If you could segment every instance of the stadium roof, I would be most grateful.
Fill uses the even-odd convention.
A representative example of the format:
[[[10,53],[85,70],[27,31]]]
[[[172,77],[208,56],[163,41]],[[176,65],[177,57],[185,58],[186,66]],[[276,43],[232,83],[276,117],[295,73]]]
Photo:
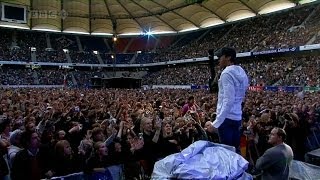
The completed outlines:
[[[15,4],[28,6],[29,16],[28,24],[24,27],[36,30],[43,30],[74,33],[79,33],[97,35],[128,35],[151,34],[177,33],[209,27],[224,23],[252,17],[259,14],[263,14],[293,7],[297,5],[314,1],[315,0],[212,0],[0,0],[0,1]],[[0,22],[2,25],[7,23]]]

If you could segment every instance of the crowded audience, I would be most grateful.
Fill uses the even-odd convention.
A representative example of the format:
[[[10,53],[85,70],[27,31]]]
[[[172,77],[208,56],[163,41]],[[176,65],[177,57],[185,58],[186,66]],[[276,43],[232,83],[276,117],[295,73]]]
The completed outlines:
[[[289,85],[302,86],[317,86],[320,84],[317,84],[320,80],[318,73],[318,67],[319,58],[315,56],[300,57],[268,57],[266,58],[262,57],[250,59],[244,59],[241,63],[249,77],[250,85],[255,86]],[[210,76],[209,66],[206,64],[199,64],[196,65],[192,64],[183,66],[173,66],[155,71],[149,72],[143,79],[143,84],[152,85],[206,85]],[[295,81],[297,76],[299,76],[299,81]],[[315,67],[313,63],[318,63]],[[313,83],[308,83],[311,81],[311,77]]]
[[[62,63],[68,63],[66,56],[66,55],[63,51],[55,50],[45,50],[47,51],[37,52],[36,55],[36,61],[39,62],[45,62]]]
[[[10,55],[9,50],[11,46],[12,32],[11,30],[5,29],[0,29],[0,32],[2,36],[2,38],[0,38],[0,45],[1,43],[0,50],[0,60],[4,61],[5,60],[10,59]]]
[[[294,70],[302,64],[306,58],[302,57],[298,58],[292,57],[280,57],[276,58],[257,58],[252,61],[253,62],[244,63],[240,64],[244,67],[248,74],[250,78],[250,84],[254,86],[274,85],[279,81],[284,78],[288,76],[290,77]],[[307,57],[308,59],[312,57]]]
[[[114,55],[116,54],[108,53],[99,53],[100,56],[103,62],[103,63],[108,64],[115,64],[113,63],[120,64],[129,64],[132,59],[134,55],[133,53],[121,53]],[[136,60],[137,62],[137,59]]]
[[[44,51],[47,46],[46,41],[46,33],[37,32],[29,31],[17,31],[17,45],[22,49],[25,51],[29,51],[30,53],[30,47],[35,47],[37,51]]]
[[[41,85],[60,85],[64,84],[64,80],[68,73],[65,74],[61,69],[60,71],[54,70],[40,70],[36,71],[40,86]]]
[[[175,66],[162,69],[160,71],[152,72],[146,75],[143,79],[143,84],[152,85],[192,85],[190,84],[197,85],[206,85],[210,76],[209,69],[208,65],[187,65],[189,66],[175,67]]]
[[[257,57],[249,59],[245,58],[240,62],[248,74],[251,86],[302,86],[319,87],[320,85],[319,58],[315,55],[311,55],[307,56],[303,55],[301,56],[277,57]],[[118,76],[127,77],[142,78],[142,84],[147,85],[207,85],[211,74],[207,63],[198,63],[194,64],[172,65],[168,67],[148,70],[145,75],[138,73],[128,73],[118,74]],[[9,85],[36,84],[45,85],[63,85],[63,79],[66,71],[62,69],[47,70],[39,68],[35,71],[27,69],[16,69],[3,67],[0,73],[1,77],[1,85]],[[75,80],[79,87],[89,87],[90,85],[91,77],[97,76],[100,77],[104,77],[108,71],[102,69],[97,71],[70,70],[74,72],[69,74],[67,80],[72,81],[72,75],[75,79]],[[33,76],[35,72],[39,76]],[[23,75],[28,74],[28,76]]]
[[[143,52],[139,54],[138,54],[135,60],[136,65],[137,64],[141,64],[150,63],[154,62],[154,60],[156,61],[155,57],[157,57],[157,54],[156,53],[148,52]]]
[[[120,54],[117,54],[116,57],[116,63],[119,64],[129,64],[132,59],[134,55],[135,54],[129,53],[124,53]]]
[[[90,86],[91,78],[96,77],[103,77],[103,73],[99,71],[79,71],[77,70],[71,74],[75,75],[74,76],[76,80],[79,87],[84,87],[88,88]]]
[[[115,54],[105,53],[101,53],[99,54],[102,60],[105,64],[114,64],[115,63],[114,58],[115,60],[114,55]]]
[[[271,49],[280,48],[294,47],[306,44],[312,37],[315,33],[315,29],[319,29],[319,24],[315,24],[311,22],[305,22],[310,14],[311,11],[312,13],[315,9],[314,5],[309,7],[301,8],[294,12],[290,11],[286,13],[282,13],[276,16],[277,18],[269,20],[275,24],[272,29],[269,33],[265,34],[264,39],[260,39],[263,40],[257,44],[257,50],[264,50],[267,48]],[[316,17],[309,17],[309,21],[310,21]],[[310,29],[310,23],[313,26]],[[319,13],[318,11],[314,13]]]
[[[302,8],[285,12],[273,14],[268,16],[262,16],[245,21],[246,22],[236,23],[232,26],[226,26],[222,28],[213,28],[211,32],[206,35],[200,40],[194,37],[194,40],[184,44],[177,43],[175,47],[170,47],[169,49],[159,50],[157,56],[154,61],[166,61],[191,58],[207,56],[207,49],[212,49],[216,50],[224,46],[234,47],[240,52],[244,52],[280,48],[293,47],[306,44],[320,29],[318,22],[316,21],[319,17],[319,8],[312,7],[307,6]],[[309,13],[315,11],[311,17],[309,17],[308,21],[304,22],[309,15]],[[191,33],[188,36],[198,35],[195,33]]]
[[[96,55],[93,54],[93,52],[85,52],[69,51],[70,56],[73,63],[90,64],[100,64],[96,56]]]
[[[35,82],[34,75],[34,71],[31,69],[18,69],[0,68],[1,85],[29,85],[36,84]]]
[[[287,85],[296,86],[300,85],[303,86],[320,87],[320,59],[317,57],[308,57],[310,58],[306,58],[302,59],[301,64],[298,68],[293,71],[290,75],[283,78],[279,83],[279,85]]]
[[[200,63],[176,64],[142,69],[149,72],[142,76],[138,68],[118,70],[122,77],[133,77],[142,78],[142,83],[146,89],[91,89],[91,77],[105,77],[112,72],[108,69],[88,70],[66,67],[46,67],[26,65],[22,66],[1,64],[0,71],[1,86],[0,91],[0,179],[20,180],[25,179],[40,179],[58,177],[80,172],[89,179],[105,179],[106,168],[112,166],[121,166],[124,179],[150,179],[155,162],[182,150],[198,140],[204,140],[219,143],[217,131],[210,123],[215,120],[217,105],[217,93],[210,94],[207,89],[147,89],[155,85],[207,85],[210,77],[210,70],[207,62]],[[80,38],[74,35],[68,35],[1,29],[0,61],[31,61],[30,47],[36,47],[36,61],[66,63],[69,55],[72,63],[93,64],[100,64],[98,57],[106,64],[128,64],[135,58],[135,63],[148,63],[193,58],[207,56],[207,49],[217,50],[224,46],[231,46],[236,48],[238,52],[256,51],[305,45],[312,39],[314,43],[320,43],[320,5],[312,5],[269,15],[265,15],[232,24],[183,35],[179,35],[180,41],[167,48],[157,49],[153,52],[111,54],[101,47],[99,55],[92,52],[102,45],[109,46],[99,37],[91,37]],[[292,148],[295,160],[306,161],[306,153],[320,147],[320,92],[320,59],[317,51],[283,56],[258,56],[250,58],[240,58],[240,64],[248,74],[250,86],[242,107],[243,113],[241,131],[241,155],[249,161],[249,173],[255,171],[259,159],[271,145],[267,143],[271,130],[276,127],[284,129],[287,135],[285,143]],[[10,85],[61,85],[61,88],[10,88]],[[281,86],[297,86],[301,87],[287,93]],[[272,86],[277,89],[271,90],[256,87]],[[304,87],[313,87],[315,91],[309,91]],[[67,55],[62,49],[70,50]],[[96,39],[98,44],[91,45]]]
[[[216,95],[210,94],[205,90],[127,90],[111,89],[107,90],[51,89],[18,89],[14,91],[2,89],[1,104],[0,141],[2,155],[11,152],[7,158],[8,164],[1,172],[3,176],[10,175],[13,180],[22,178],[31,179],[50,178],[56,176],[61,176],[83,171],[86,175],[91,176],[95,173],[104,172],[105,167],[122,164],[124,168],[124,175],[126,179],[139,179],[142,173],[146,178],[150,177],[155,161],[182,150],[192,143],[198,140],[206,140],[217,142],[217,133],[208,123],[215,114],[216,104]],[[243,137],[247,137],[248,143],[247,153],[243,154],[253,166],[259,156],[268,148],[267,137],[273,127],[285,128],[288,136],[287,144],[293,148],[295,159],[303,160],[304,153],[314,148],[310,142],[310,134],[319,132],[319,114],[320,110],[318,93],[305,93],[303,97],[284,92],[248,92],[244,105],[243,126]],[[37,158],[32,160],[32,156]]]

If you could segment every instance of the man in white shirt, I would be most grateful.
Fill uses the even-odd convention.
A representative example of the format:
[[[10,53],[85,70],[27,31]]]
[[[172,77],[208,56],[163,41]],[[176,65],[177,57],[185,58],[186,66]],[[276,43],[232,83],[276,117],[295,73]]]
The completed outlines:
[[[239,147],[240,143],[240,129],[242,117],[242,103],[245,97],[245,94],[248,87],[248,78],[246,73],[243,68],[237,65],[236,56],[236,51],[231,48],[224,47],[219,51],[217,55],[219,59],[219,67],[223,70],[220,76],[218,83],[219,89],[218,96],[218,100],[216,114],[217,112],[216,118],[212,124],[218,131],[220,143],[236,147],[238,154],[240,149]]]

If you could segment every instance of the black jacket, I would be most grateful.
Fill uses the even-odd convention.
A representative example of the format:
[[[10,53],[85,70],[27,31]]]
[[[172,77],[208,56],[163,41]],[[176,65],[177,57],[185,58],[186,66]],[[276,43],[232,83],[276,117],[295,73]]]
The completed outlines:
[[[17,153],[12,165],[11,174],[11,179],[14,180],[36,180],[40,179],[45,178],[46,169],[45,164],[46,159],[40,151],[38,152],[36,156],[33,156],[29,154],[28,150],[24,149]]]

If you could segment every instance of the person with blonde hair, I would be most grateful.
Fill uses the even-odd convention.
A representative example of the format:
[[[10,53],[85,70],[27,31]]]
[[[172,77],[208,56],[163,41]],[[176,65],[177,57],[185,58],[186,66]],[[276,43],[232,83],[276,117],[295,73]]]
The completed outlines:
[[[56,143],[55,148],[55,159],[54,168],[55,176],[61,176],[79,172],[81,171],[84,165],[85,160],[73,152],[69,142],[66,140],[61,140]]]
[[[101,141],[99,141],[94,144],[94,150],[91,157],[88,160],[85,168],[85,172],[90,174],[94,172],[101,173],[105,172],[105,168],[109,166],[111,163],[111,161],[108,155],[108,149],[105,143]]]

